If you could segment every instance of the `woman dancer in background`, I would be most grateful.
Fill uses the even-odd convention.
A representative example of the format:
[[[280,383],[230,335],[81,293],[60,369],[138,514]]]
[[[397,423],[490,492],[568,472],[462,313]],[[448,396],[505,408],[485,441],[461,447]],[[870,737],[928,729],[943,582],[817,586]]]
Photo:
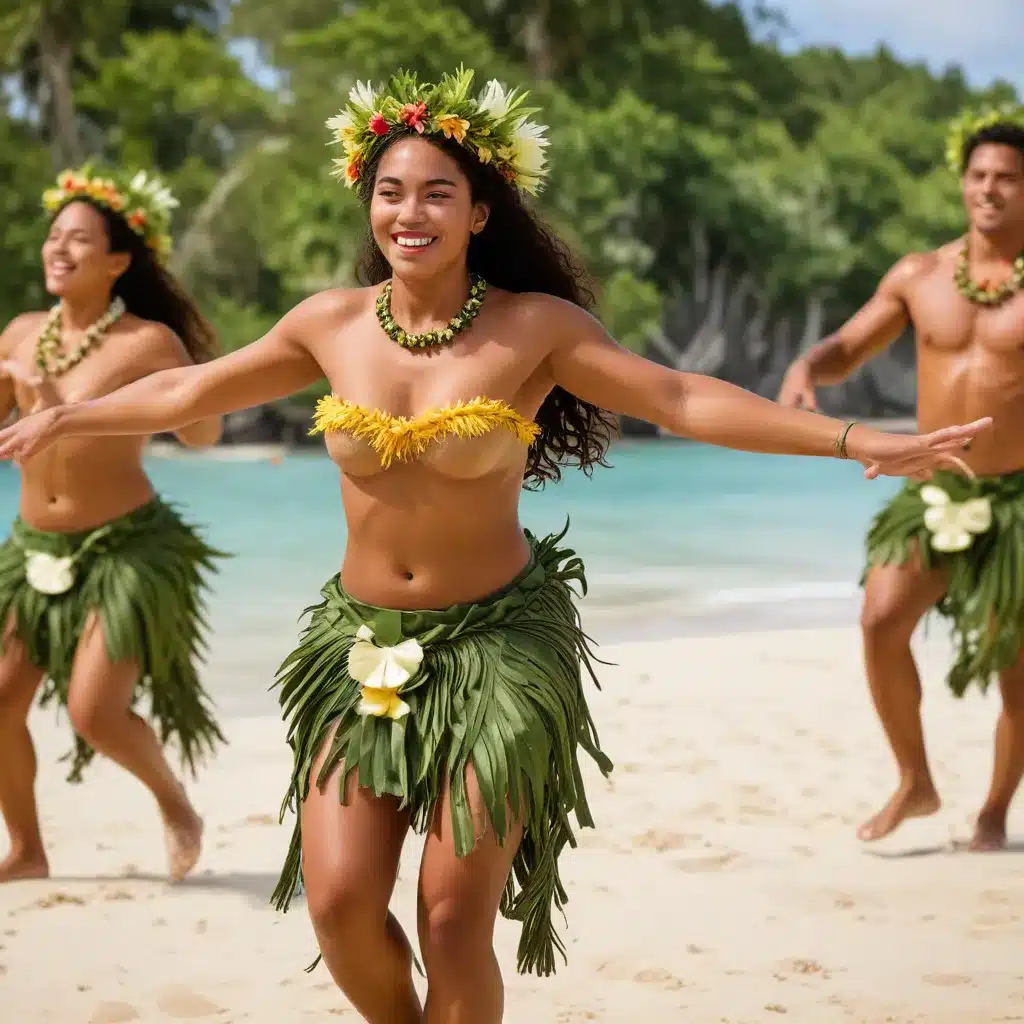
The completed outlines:
[[[0,865],[0,881],[47,876],[49,868],[35,803],[36,758],[26,722],[41,682],[43,703],[54,699],[67,709],[75,735],[69,779],[77,782],[96,749],[135,775],[154,795],[165,825],[172,881],[183,878],[200,854],[202,823],[162,753],[161,746],[174,737],[185,765],[195,771],[197,760],[222,739],[194,667],[202,644],[201,586],[218,553],[155,494],[141,464],[145,436],[68,439],[22,467],[19,514],[0,552],[0,806],[10,837],[10,851]],[[170,249],[169,222],[174,200],[161,184],[141,173],[129,181],[94,177],[84,171],[63,173],[43,201],[52,221],[41,252],[47,291],[59,300],[49,313],[22,313],[0,335],[0,414],[52,412],[70,402],[94,398],[155,371],[203,362],[215,355],[214,333],[161,263]],[[185,445],[206,446],[220,439],[220,417],[198,416],[176,430]],[[141,694],[149,696],[156,733],[132,709]]]

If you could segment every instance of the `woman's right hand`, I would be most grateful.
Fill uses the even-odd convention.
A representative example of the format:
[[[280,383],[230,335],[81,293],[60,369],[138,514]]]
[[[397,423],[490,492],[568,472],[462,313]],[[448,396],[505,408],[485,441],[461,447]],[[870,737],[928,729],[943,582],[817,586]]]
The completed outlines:
[[[59,440],[61,436],[60,425],[62,406],[49,406],[20,419],[12,425],[0,431],[0,459],[12,461],[16,464],[20,464],[29,458],[38,454]]]

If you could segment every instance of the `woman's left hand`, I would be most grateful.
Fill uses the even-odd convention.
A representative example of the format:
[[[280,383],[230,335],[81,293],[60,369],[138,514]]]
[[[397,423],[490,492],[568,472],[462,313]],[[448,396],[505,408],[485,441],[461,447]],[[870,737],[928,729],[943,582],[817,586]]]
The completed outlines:
[[[865,478],[872,479],[882,476],[909,477],[920,480],[929,479],[936,470],[944,469],[957,471],[969,476],[975,475],[957,453],[964,451],[976,435],[992,425],[992,417],[985,417],[969,424],[949,427],[926,434],[892,434],[874,430],[858,425],[852,427],[847,438],[846,447],[849,457],[865,465]]]

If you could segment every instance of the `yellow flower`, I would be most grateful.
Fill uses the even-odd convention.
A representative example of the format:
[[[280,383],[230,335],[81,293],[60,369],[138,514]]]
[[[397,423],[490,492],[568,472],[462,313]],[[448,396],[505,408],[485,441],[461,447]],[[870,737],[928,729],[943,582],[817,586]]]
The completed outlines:
[[[396,721],[409,713],[411,707],[392,690],[368,687],[362,687],[361,692],[361,700],[356,713],[362,716],[386,717]]]
[[[398,719],[409,713],[410,708],[398,695],[398,690],[419,671],[423,658],[423,650],[417,640],[409,639],[390,647],[380,647],[374,641],[374,633],[364,624],[359,629],[348,657],[348,670],[351,677],[361,684],[361,701],[357,709],[357,714]]]
[[[481,163],[487,164],[490,163],[493,158],[493,151],[487,147],[481,146],[477,146],[477,155]]]
[[[470,121],[453,115],[445,115],[437,118],[437,124],[444,134],[446,138],[454,138],[457,143],[462,143],[470,127]]]

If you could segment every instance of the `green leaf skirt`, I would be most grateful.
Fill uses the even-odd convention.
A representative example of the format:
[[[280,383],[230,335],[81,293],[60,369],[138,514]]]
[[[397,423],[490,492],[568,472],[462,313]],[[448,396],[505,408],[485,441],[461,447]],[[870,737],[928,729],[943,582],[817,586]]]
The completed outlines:
[[[216,558],[227,556],[206,544],[173,507],[157,498],[124,516],[95,529],[77,533],[48,532],[32,528],[19,517],[14,521],[9,538],[0,547],[0,623],[12,621],[31,663],[46,673],[40,699],[43,706],[55,700],[66,709],[75,653],[89,615],[94,609],[100,617],[108,656],[112,662],[133,661],[140,666],[134,701],[145,693],[150,699],[151,718],[161,743],[176,739],[183,764],[195,775],[198,763],[224,739],[211,712],[211,703],[198,678],[196,664],[204,653],[206,625],[201,595]],[[62,594],[43,593],[28,581],[29,559],[38,559],[41,552],[45,560],[70,559],[75,582]],[[95,752],[77,735],[72,750],[62,759],[71,761],[69,781],[78,782]]]
[[[930,485],[940,487],[956,504],[984,497],[991,506],[991,526],[973,535],[966,550],[950,552],[935,550],[932,532],[925,523],[927,504],[920,495],[928,485],[910,481],[875,518],[867,537],[867,563],[862,584],[872,566],[903,565],[918,552],[924,567],[944,572],[948,589],[935,607],[952,625],[956,655],[946,680],[955,696],[963,696],[973,682],[984,693],[995,676],[1015,663],[1021,651],[1024,622],[1024,472],[971,479],[951,472],[939,472]]]
[[[565,947],[553,927],[552,912],[568,901],[557,867],[564,846],[576,846],[570,814],[581,827],[593,827],[577,752],[584,750],[607,777],[613,766],[602,751],[582,687],[582,667],[596,684],[589,643],[580,626],[572,582],[587,592],[583,563],[571,550],[558,548],[565,530],[540,541],[526,532],[532,549],[528,565],[513,581],[489,597],[441,610],[401,611],[364,604],[344,592],[336,575],[326,583],[297,649],[281,664],[277,683],[294,757],[294,772],[281,814],[298,809],[310,790],[313,764],[329,738],[331,746],[315,783],[320,790],[339,765],[339,798],[344,804],[347,778],[355,772],[359,785],[379,796],[390,795],[411,813],[412,828],[421,833],[428,829],[445,786],[450,786],[452,824],[457,856],[467,856],[476,841],[464,773],[471,763],[496,837],[503,842],[511,824],[508,808],[521,808],[524,833],[502,898],[501,914],[522,924],[518,955],[518,971],[547,975],[554,972],[556,950],[565,960]],[[415,639],[423,660],[397,692],[409,713],[394,719],[364,712],[362,686],[349,672],[349,653],[359,641],[358,633],[384,649]],[[277,907],[286,911],[301,878],[301,822],[297,820],[283,871],[272,899]]]

